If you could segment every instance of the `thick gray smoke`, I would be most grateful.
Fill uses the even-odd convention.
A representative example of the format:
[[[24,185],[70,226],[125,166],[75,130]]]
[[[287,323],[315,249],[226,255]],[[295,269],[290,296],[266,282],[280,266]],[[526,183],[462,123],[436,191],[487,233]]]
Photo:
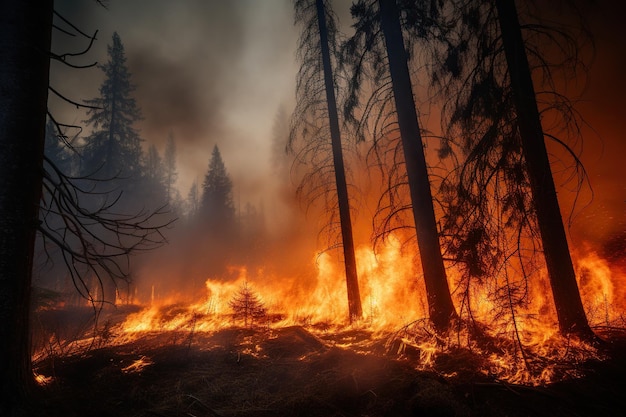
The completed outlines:
[[[162,152],[167,135],[172,132],[177,142],[181,194],[185,195],[194,179],[202,181],[213,145],[218,144],[244,204],[250,202],[256,205],[265,189],[259,187],[259,179],[266,179],[271,173],[270,153],[273,118],[280,105],[291,106],[295,73],[294,50],[297,33],[293,23],[291,3],[287,0],[259,1],[248,0],[230,1],[185,0],[174,2],[165,0],[145,1],[109,1],[107,9],[83,0],[62,0],[55,3],[56,10],[88,34],[98,30],[98,38],[89,54],[79,59],[81,63],[107,60],[106,50],[114,31],[118,32],[125,47],[128,66],[137,88],[134,95],[144,117],[138,127],[146,144],[155,144]],[[98,69],[72,70],[56,65],[52,70],[53,84],[77,101],[97,96],[103,73]],[[87,42],[55,32],[54,49],[59,52],[73,52],[86,46]],[[84,115],[72,107],[63,106],[52,99],[53,104],[66,122],[80,123]]]

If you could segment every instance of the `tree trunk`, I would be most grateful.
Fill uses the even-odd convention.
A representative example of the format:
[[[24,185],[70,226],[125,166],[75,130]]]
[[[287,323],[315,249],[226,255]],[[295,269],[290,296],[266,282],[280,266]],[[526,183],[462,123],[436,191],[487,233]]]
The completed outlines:
[[[25,398],[34,383],[31,370],[29,313],[33,255],[42,185],[43,157],[49,74],[49,58],[52,18],[52,0],[24,0],[15,2],[4,1],[0,6],[0,135],[0,176],[2,183],[0,194],[0,324],[0,388],[1,392],[0,415],[10,415]]]
[[[585,338],[593,338],[593,333],[589,327],[580,296],[554,184],[532,80],[514,0],[495,0],[504,49],[506,57],[523,149],[527,167],[547,268],[561,333],[566,335],[572,333]]]
[[[362,309],[356,265],[353,236],[348,194],[343,157],[335,93],[335,88],[331,64],[324,4],[322,0],[316,0],[323,66],[326,96],[327,100],[334,168],[340,219],[345,266],[350,322],[362,318]]]
[[[450,293],[442,257],[427,168],[408,66],[407,57],[403,40],[396,0],[379,0],[381,24],[387,50],[393,90],[409,185],[418,245],[423,269],[430,318],[435,328],[442,331],[448,329],[452,319],[457,317]]]

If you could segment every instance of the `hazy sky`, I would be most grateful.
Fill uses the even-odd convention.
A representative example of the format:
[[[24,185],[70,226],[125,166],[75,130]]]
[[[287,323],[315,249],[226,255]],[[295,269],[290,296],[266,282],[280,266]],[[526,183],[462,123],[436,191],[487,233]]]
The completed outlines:
[[[225,1],[187,0],[139,0],[109,1],[108,11],[84,0],[64,0],[56,3],[56,9],[88,33],[99,30],[98,39],[89,55],[81,60],[106,62],[106,50],[114,31],[118,32],[124,45],[132,80],[137,87],[134,95],[144,116],[138,127],[145,143],[155,143],[161,151],[170,131],[176,137],[180,175],[179,186],[184,198],[194,178],[202,182],[213,146],[218,145],[236,188],[236,197],[244,195],[257,205],[265,178],[270,173],[272,129],[279,107],[291,108],[294,98],[296,28],[295,30],[290,0],[247,0]],[[53,71],[53,84],[77,99],[97,97],[103,73],[96,68],[62,73]],[[71,46],[66,36],[56,34],[57,48]],[[77,122],[83,118],[69,108],[70,121]]]
[[[146,143],[155,143],[162,152],[166,136],[172,131],[177,141],[180,190],[184,198],[193,179],[203,180],[212,148],[216,143],[220,148],[227,168],[234,182],[236,202],[258,204],[271,179],[272,128],[280,105],[289,110],[293,104],[296,66],[294,50],[298,35],[293,23],[293,8],[290,0],[110,0],[108,11],[86,0],[56,0],[55,9],[88,33],[99,30],[98,39],[89,55],[78,60],[82,63],[107,60],[106,50],[114,30],[118,32],[124,44],[133,81],[137,86],[135,96],[144,116],[138,127]],[[616,13],[619,2],[604,0],[590,16],[596,38],[597,52],[588,88],[579,109],[603,139],[589,136],[583,155],[596,193],[595,201],[580,216],[581,227],[599,238],[626,228],[626,165],[623,161],[626,151],[626,107],[623,100],[626,95],[626,38],[623,34],[622,13]],[[77,100],[97,97],[103,74],[99,69],[60,71],[56,64],[52,70],[52,85]],[[78,50],[87,45],[83,39],[77,43],[57,33],[55,37],[55,48]],[[85,116],[67,106],[58,111],[69,122],[79,123]],[[334,2],[336,11],[347,24],[349,0]]]

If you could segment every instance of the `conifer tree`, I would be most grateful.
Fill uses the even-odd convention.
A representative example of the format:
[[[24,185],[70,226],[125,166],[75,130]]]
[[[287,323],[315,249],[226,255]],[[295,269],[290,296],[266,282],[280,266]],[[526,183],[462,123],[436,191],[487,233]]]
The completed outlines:
[[[402,212],[411,211],[426,291],[430,319],[436,329],[442,331],[449,329],[457,314],[451,296],[441,249],[428,169],[425,156],[421,128],[418,117],[409,67],[412,37],[405,38],[402,33],[408,26],[407,21],[418,22],[425,31],[428,23],[417,11],[417,3],[392,0],[381,0],[374,2],[360,0],[355,2],[351,10],[353,17],[357,19],[355,25],[355,34],[345,44],[345,60],[352,70],[345,114],[357,127],[357,135],[361,136],[371,127],[374,134],[372,150],[384,175],[388,175],[389,186],[382,201],[388,201],[382,209],[379,202],[379,211],[386,211],[390,214],[383,221],[384,233],[388,233],[389,227]],[[407,184],[411,203],[397,204],[402,199],[397,190]],[[386,166],[386,154],[394,158],[392,168]],[[362,93],[369,90],[365,106],[361,106]],[[395,146],[388,146],[393,138],[400,136]],[[357,110],[361,113],[360,118],[354,117]],[[364,81],[370,81],[371,85],[364,85]],[[427,3],[418,6],[427,7]]]
[[[202,197],[200,209],[200,214],[203,220],[213,229],[223,230],[233,223],[235,213],[232,192],[232,182],[228,174],[220,152],[216,144],[213,150],[209,164],[209,168],[202,187]]]
[[[302,0],[295,2],[296,19],[303,27],[299,45],[301,67],[298,74],[297,89],[297,106],[295,110],[290,137],[290,147],[297,140],[302,142],[298,155],[303,164],[309,164],[311,172],[305,175],[299,188],[300,192],[308,188],[308,195],[324,196],[330,201],[334,210],[328,210],[334,218],[338,212],[345,268],[349,318],[350,322],[362,318],[362,309],[356,263],[348,189],[336,97],[337,77],[333,69],[338,51],[338,40],[335,18],[328,3],[323,0]]]
[[[560,331],[564,334],[574,334],[587,339],[593,339],[579,293],[546,145],[546,140],[553,140],[571,159],[572,172],[580,184],[584,183],[584,171],[576,154],[570,146],[572,138],[579,139],[581,120],[563,88],[581,65],[579,34],[574,33],[573,14],[565,24],[529,12],[528,2],[518,11],[514,0],[450,2],[454,7],[441,9],[442,28],[446,28],[443,45],[435,55],[437,63],[432,77],[444,96],[443,121],[447,135],[442,147],[444,156],[459,148],[463,157],[456,178],[445,185],[451,193],[443,225],[449,236],[449,253],[467,266],[467,289],[471,279],[495,276],[495,271],[507,267],[521,271],[513,285],[508,278],[503,298],[515,322],[515,309],[528,301],[530,278],[540,262],[536,255],[543,251],[547,273],[552,290]],[[545,126],[542,119],[551,121]]]
[[[233,318],[243,320],[245,326],[251,325],[255,322],[263,318],[266,314],[266,309],[256,293],[250,288],[247,282],[244,282],[238,291],[229,302],[229,305],[233,312]]]
[[[200,194],[198,185],[197,180],[194,180],[188,192],[185,204],[186,206],[186,213],[189,218],[194,218],[198,214],[200,207]]]
[[[167,138],[165,151],[163,160],[164,178],[164,184],[165,184],[167,200],[168,204],[172,204],[175,194],[175,185],[178,178],[178,174],[176,162],[176,145],[174,136],[171,132]]]
[[[153,143],[149,147],[144,159],[142,173],[142,178],[141,190],[138,190],[142,197],[148,199],[147,204],[165,205],[167,201],[165,172],[163,159]]]
[[[35,386],[31,364],[30,335],[30,300],[34,245],[39,216],[38,210],[41,193],[46,110],[49,82],[50,54],[53,1],[42,1],[0,2],[0,124],[0,175],[2,182],[0,193],[0,295],[0,357],[0,415],[27,415],[26,411],[17,409],[21,404],[27,402],[30,389]]]
[[[137,131],[134,127],[134,123],[141,119],[140,110],[132,96],[135,87],[131,82],[131,76],[126,65],[126,58],[123,44],[118,34],[114,33],[112,37],[112,43],[108,47],[108,63],[98,66],[104,73],[105,79],[100,88],[100,97],[85,101],[91,108],[87,111],[88,119],[85,121],[93,127],[91,135],[87,137],[83,156],[82,175],[107,180],[118,179],[138,179],[141,174],[141,140]]]

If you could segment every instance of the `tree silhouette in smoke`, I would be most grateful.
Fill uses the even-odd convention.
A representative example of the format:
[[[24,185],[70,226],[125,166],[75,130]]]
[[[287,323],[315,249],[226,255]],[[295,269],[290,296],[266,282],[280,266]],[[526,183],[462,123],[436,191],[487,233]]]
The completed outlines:
[[[209,164],[209,168],[202,187],[202,198],[200,208],[200,215],[202,219],[209,227],[213,231],[223,231],[233,225],[235,213],[232,192],[232,182],[228,174],[220,152],[216,144],[213,150]]]
[[[167,200],[170,205],[176,200],[180,199],[176,191],[175,185],[178,178],[178,172],[176,164],[176,145],[173,133],[168,134],[164,156],[164,184],[165,182]]]
[[[126,63],[124,47],[118,33],[113,33],[112,42],[108,47],[109,62],[100,66],[106,77],[100,88],[100,97],[85,101],[92,106],[87,113],[89,117],[86,122],[94,126],[94,131],[86,140],[86,144],[83,156],[84,162],[82,170],[82,175],[95,175],[101,179],[109,180],[118,177],[122,179],[133,178],[138,178],[141,171],[141,139],[132,124],[141,119],[141,113],[134,98],[130,95],[134,89]]]

